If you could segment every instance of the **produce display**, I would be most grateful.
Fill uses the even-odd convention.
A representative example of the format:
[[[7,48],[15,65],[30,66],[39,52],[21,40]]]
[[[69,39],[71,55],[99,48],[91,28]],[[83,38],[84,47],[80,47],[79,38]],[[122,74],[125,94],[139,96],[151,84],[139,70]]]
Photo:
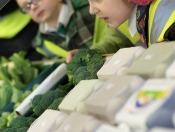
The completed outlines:
[[[174,60],[175,42],[166,42],[166,47],[171,49],[171,53],[160,54],[158,45],[149,48],[145,50],[141,50],[138,54],[130,48],[127,49],[128,53],[137,54],[135,60],[129,55],[118,61],[113,58],[114,63],[110,63],[110,58],[105,62],[106,58],[99,54],[98,50],[80,49],[74,56],[70,63],[66,64],[65,77],[53,76],[47,84],[55,82],[54,87],[47,89],[47,85],[43,82],[49,78],[51,73],[55,73],[55,70],[50,71],[49,75],[39,83],[34,83],[29,88],[33,90],[32,92],[25,90],[29,84],[37,79],[37,77],[41,75],[38,68],[32,66],[30,62],[24,59],[19,59],[20,57],[24,58],[24,53],[19,53],[17,54],[9,60],[2,58],[0,64],[0,90],[3,90],[4,94],[0,94],[0,99],[3,98],[1,109],[3,111],[0,115],[0,132],[31,132],[35,131],[40,132],[53,132],[57,131],[64,132],[136,132],[173,132],[175,129],[175,108],[174,106],[175,82],[174,78],[165,78],[165,74],[166,68],[164,67],[163,71],[164,75],[155,72],[144,72],[149,75],[149,79],[141,74],[135,74],[129,75],[133,69],[138,70],[147,67],[149,69],[148,63],[151,61],[154,65],[156,67],[158,62],[161,65],[166,64],[167,69]],[[29,97],[33,94],[27,107],[31,109],[25,114],[15,114],[14,109],[11,111],[5,111],[4,107],[7,107],[9,103],[16,103],[13,107],[17,109],[20,105],[25,102],[24,98]],[[25,66],[32,69],[33,75],[29,74],[29,78],[24,80],[23,78],[27,76],[27,73],[24,74],[17,70],[12,70],[14,67],[23,68],[18,63],[21,62],[27,65]],[[128,64],[124,75],[112,73],[108,76],[106,71],[112,67],[112,70],[116,72],[115,66],[121,62],[127,62],[122,64],[117,68],[120,70],[120,66],[124,67]],[[98,78],[97,73],[104,65],[109,67],[105,67],[105,81]],[[126,53],[116,52],[113,56],[118,56],[117,53],[124,57]],[[35,95],[34,93],[42,86],[43,89]],[[144,67],[139,62],[144,59]],[[60,79],[65,79],[64,83],[60,83]],[[65,65],[65,63],[61,61],[60,65]],[[164,49],[162,44],[160,50]],[[10,65],[13,60],[15,64]],[[150,76],[155,73],[156,73],[156,76]],[[55,69],[59,68],[58,64]],[[60,78],[56,82],[56,78]],[[160,57],[164,59],[161,61]],[[152,61],[152,57],[155,61]],[[158,77],[164,77],[161,79]],[[26,86],[23,89],[22,86]],[[27,70],[22,71],[27,72]],[[20,110],[25,110],[25,108]],[[7,69],[12,68],[11,70]]]
[[[55,88],[50,90],[44,94],[39,94],[35,96],[34,97],[31,101],[30,106],[31,104],[31,108],[29,112],[29,118],[31,115],[34,116],[36,118],[40,116],[46,109],[49,109],[58,110],[58,107],[64,98],[73,87],[80,81],[86,79],[93,79],[97,78],[96,73],[101,67],[103,65],[104,61],[104,58],[95,50],[83,49],[81,50],[80,50],[74,58],[72,62],[67,65],[68,68],[67,68],[66,72],[69,80],[67,83],[59,85]],[[17,131],[12,128],[10,126],[11,122],[10,123],[3,125],[2,124],[0,128],[6,127],[10,127],[10,128],[6,129]],[[28,92],[28,95],[31,95],[31,92],[27,91],[26,92],[25,94],[23,94],[24,92],[22,91],[22,95],[26,94],[25,98],[26,97]],[[73,64],[75,66],[81,65],[81,67],[79,68],[77,67],[71,68]],[[17,115],[13,113],[13,115],[15,115],[14,119],[16,119]],[[88,72],[85,72],[84,69],[87,69]],[[42,82],[41,80],[40,84],[37,84],[38,86],[39,87],[41,83]],[[22,101],[25,99],[24,98],[20,100]],[[82,69],[84,73],[82,75]],[[29,85],[30,89],[32,88]],[[29,61],[27,60],[23,59],[26,61]],[[35,85],[34,88],[31,89],[35,89]],[[15,106],[14,110],[17,106]],[[21,116],[19,117],[23,117],[25,116]],[[86,57],[84,56],[85,54],[86,56]],[[35,82],[37,82],[36,79]],[[18,106],[20,104],[19,102]],[[7,131],[6,130],[2,130],[5,131]],[[80,56],[81,54],[81,58]]]

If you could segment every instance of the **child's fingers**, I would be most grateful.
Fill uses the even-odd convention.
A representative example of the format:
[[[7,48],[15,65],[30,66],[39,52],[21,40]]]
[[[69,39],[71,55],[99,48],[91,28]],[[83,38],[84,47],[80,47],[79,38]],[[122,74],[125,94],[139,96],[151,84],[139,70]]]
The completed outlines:
[[[76,53],[78,50],[79,49],[75,49],[70,51],[69,50],[67,57],[66,58],[66,62],[69,63],[72,59],[72,58]]]

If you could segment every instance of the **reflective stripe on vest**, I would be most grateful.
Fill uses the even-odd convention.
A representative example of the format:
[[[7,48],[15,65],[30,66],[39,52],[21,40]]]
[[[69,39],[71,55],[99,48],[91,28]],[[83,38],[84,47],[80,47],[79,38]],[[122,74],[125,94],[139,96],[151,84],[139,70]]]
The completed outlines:
[[[19,9],[17,10],[16,10],[13,12],[3,17],[0,21],[0,38],[2,38],[7,39],[12,38],[17,34],[29,23],[31,19],[30,19],[29,15],[24,14],[23,15]]]
[[[66,57],[68,53],[69,52],[60,47],[56,45],[52,42],[50,41],[44,40],[44,45],[43,43],[42,47],[37,47],[36,49],[37,51],[45,56],[53,56]]]
[[[173,0],[155,0],[151,3],[149,11],[149,23],[148,21],[149,26],[147,27],[149,27],[148,32],[149,30],[149,37],[148,35],[149,40],[148,45],[149,43],[149,46],[154,43],[163,41],[164,39],[164,35],[167,30],[175,21],[175,1]],[[162,10],[162,9],[166,7],[166,10]]]
[[[127,21],[125,22],[120,26],[119,25],[118,30],[128,38],[132,43],[132,44],[136,44],[140,39],[140,38],[139,36],[137,32],[134,37],[132,37],[129,31],[128,25],[128,21]]]

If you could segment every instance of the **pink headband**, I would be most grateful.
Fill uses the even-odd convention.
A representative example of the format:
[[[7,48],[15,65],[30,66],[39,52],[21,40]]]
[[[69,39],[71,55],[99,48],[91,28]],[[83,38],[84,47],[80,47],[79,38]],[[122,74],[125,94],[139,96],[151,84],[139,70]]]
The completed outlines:
[[[154,0],[127,0],[130,2],[137,3],[135,4],[142,5],[147,5],[152,1]]]

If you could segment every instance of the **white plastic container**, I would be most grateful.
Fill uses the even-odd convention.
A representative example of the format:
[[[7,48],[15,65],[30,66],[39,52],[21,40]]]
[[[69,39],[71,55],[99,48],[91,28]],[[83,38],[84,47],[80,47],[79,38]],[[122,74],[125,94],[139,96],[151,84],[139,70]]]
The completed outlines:
[[[127,71],[126,73],[127,70],[134,61],[136,59],[140,56],[145,49],[143,47],[139,46],[135,47],[127,48],[123,48],[118,51],[107,61],[105,63],[102,67],[97,73],[98,78],[101,79],[107,79],[114,75],[126,75]]]
[[[85,108],[84,104],[84,100],[86,100],[86,98],[87,98],[96,90],[103,84],[103,81],[98,79],[93,79],[91,80],[83,80],[78,83],[66,96],[59,106],[59,110],[64,112],[68,114],[69,114],[74,111],[75,112],[84,113],[82,114],[87,114],[86,108]]]
[[[65,119],[63,123],[57,130],[57,132],[119,132],[117,128],[111,125],[105,123],[97,119],[92,116],[85,115],[78,113],[74,113],[74,112],[72,113]]]
[[[139,75],[146,79],[153,78],[165,78],[165,73],[170,64],[172,63],[175,57],[175,41],[170,41],[172,42],[163,42],[158,44],[154,44],[148,48],[148,49],[144,51],[140,57],[135,61],[132,64],[129,68],[127,72],[127,74],[132,75]]]
[[[110,123],[115,124],[115,115],[117,112],[124,104],[131,95],[144,83],[144,81],[141,77],[137,76],[114,76],[109,79],[102,85],[100,89],[90,95],[85,101],[85,106],[87,111],[89,115],[92,115],[97,118],[101,120],[106,121]]]
[[[59,111],[53,110],[49,110],[49,109],[47,110],[39,117],[35,120],[30,127],[27,132],[53,132],[60,127],[60,126],[67,117],[68,116],[64,113]]]

